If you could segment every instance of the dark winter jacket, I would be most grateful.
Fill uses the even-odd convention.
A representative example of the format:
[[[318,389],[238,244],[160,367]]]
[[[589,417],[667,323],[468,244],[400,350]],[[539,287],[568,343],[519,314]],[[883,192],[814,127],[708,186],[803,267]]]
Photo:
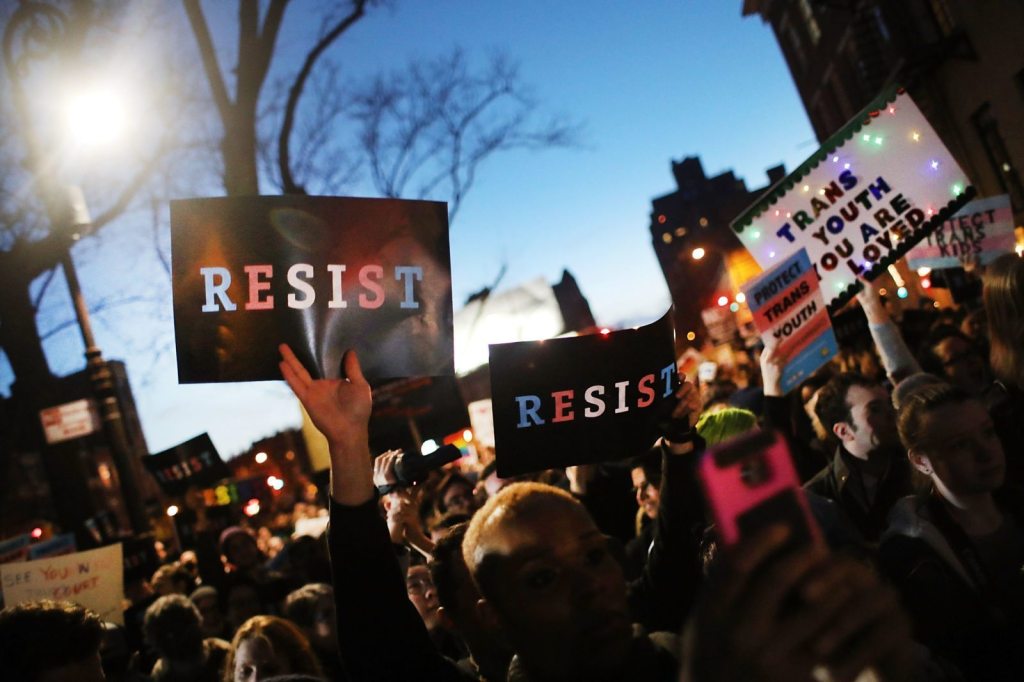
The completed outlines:
[[[972,541],[946,511],[945,502],[936,494],[906,497],[894,507],[880,547],[880,562],[883,571],[898,589],[914,623],[916,639],[931,649],[933,655],[952,662],[971,680],[1023,680],[1024,676],[1024,581],[1019,570],[1014,580],[996,585]],[[1024,534],[1024,498],[1015,490],[998,493],[997,503],[1002,511],[1015,522],[1018,534]],[[1018,548],[1024,547],[1024,537],[1018,537]]]

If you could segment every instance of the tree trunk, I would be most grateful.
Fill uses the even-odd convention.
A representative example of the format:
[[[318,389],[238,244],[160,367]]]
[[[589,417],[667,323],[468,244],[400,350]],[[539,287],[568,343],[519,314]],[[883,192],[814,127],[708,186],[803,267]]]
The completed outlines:
[[[27,387],[38,387],[49,386],[54,379],[47,362],[36,323],[36,312],[31,299],[29,289],[35,273],[16,262],[19,254],[15,251],[0,253],[0,347],[5,353],[18,383]]]
[[[234,120],[225,124],[225,134],[221,144],[224,163],[224,185],[227,196],[250,196],[259,194],[259,187],[256,152],[257,146],[255,131],[255,102],[252,107],[234,105]]]

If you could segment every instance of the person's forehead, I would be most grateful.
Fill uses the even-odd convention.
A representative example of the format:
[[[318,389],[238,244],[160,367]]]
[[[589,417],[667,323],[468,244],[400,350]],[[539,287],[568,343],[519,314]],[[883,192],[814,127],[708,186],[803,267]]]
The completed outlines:
[[[970,435],[973,431],[992,425],[990,414],[977,401],[969,400],[961,403],[954,403],[941,406],[930,412],[927,417],[926,430],[936,443],[947,442],[959,435]]]
[[[955,336],[950,336],[941,340],[935,347],[936,353],[948,355],[965,349],[969,347],[968,343],[959,337]]]
[[[879,385],[864,386],[862,385],[853,385],[848,390],[846,396],[846,402],[851,406],[867,404],[875,400],[888,400],[888,394],[885,388]]]
[[[471,486],[467,482],[461,481],[451,482],[444,492],[444,496],[448,497],[454,494],[465,494],[471,491]]]
[[[259,636],[245,639],[240,643],[238,651],[238,658],[244,657],[251,661],[262,661],[272,658],[273,652],[270,643],[265,637]]]
[[[602,537],[600,532],[584,509],[569,501],[556,502],[551,504],[545,503],[527,513],[505,518],[488,530],[482,540],[488,551],[509,559],[528,560],[532,557],[548,555],[571,554],[576,545],[593,537]]]

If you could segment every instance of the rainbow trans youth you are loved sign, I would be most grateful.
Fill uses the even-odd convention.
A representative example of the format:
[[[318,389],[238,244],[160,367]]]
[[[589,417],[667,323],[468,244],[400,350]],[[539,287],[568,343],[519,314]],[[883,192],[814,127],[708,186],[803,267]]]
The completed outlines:
[[[975,190],[911,98],[903,90],[894,86],[883,93],[843,128],[825,142],[820,149],[734,221],[731,227],[761,267],[768,270],[804,248],[817,273],[829,311],[835,313],[862,287],[861,279],[873,280],[974,196]]]

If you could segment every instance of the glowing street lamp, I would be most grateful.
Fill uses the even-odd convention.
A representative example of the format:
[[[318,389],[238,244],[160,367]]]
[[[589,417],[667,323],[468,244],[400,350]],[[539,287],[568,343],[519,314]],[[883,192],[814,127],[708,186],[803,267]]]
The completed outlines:
[[[89,148],[97,148],[108,147],[123,136],[129,120],[126,101],[119,90],[110,85],[92,84],[88,88],[77,91],[66,98],[63,112],[65,132],[69,141],[78,146]]]
[[[71,253],[71,244],[92,227],[83,192],[77,187],[67,188],[65,192],[54,191],[54,177],[58,171],[55,152],[62,142],[73,142],[75,146],[93,146],[99,143],[109,144],[125,123],[124,107],[112,89],[85,91],[69,99],[71,113],[65,115],[65,123],[71,126],[69,131],[45,130],[31,106],[24,86],[32,63],[61,56],[70,41],[69,17],[59,8],[42,2],[21,2],[10,17],[3,34],[3,60],[12,95],[12,105],[22,128],[27,146],[26,167],[36,170],[46,201],[52,232],[68,240],[62,245],[60,259],[85,348],[86,368],[101,413],[104,435],[118,471],[124,503],[133,531],[137,534],[148,531],[149,524],[136,479],[138,463],[134,461],[118,399],[113,375],[96,343]],[[62,131],[70,137],[67,141],[61,139]]]

